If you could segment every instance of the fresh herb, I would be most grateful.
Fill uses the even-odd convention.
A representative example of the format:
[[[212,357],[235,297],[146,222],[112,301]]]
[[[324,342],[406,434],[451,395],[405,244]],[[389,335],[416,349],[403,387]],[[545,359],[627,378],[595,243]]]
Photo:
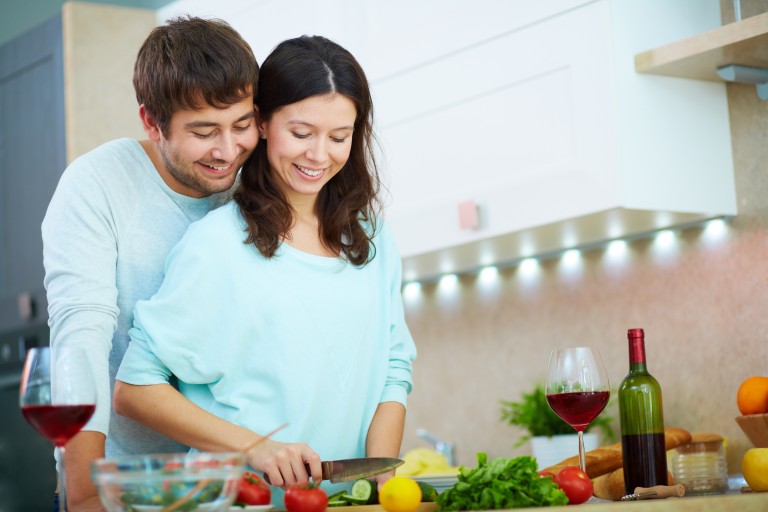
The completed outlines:
[[[533,436],[548,436],[574,434],[575,430],[552,411],[547,402],[543,384],[537,384],[531,393],[522,393],[522,401],[501,401],[502,406],[501,419],[510,425],[522,427],[529,433],[519,438],[513,447],[519,447]],[[609,443],[615,441],[615,435],[611,426],[612,418],[604,412],[591,422],[586,432],[596,428],[600,429],[604,442]]]
[[[511,459],[499,457],[488,462],[486,453],[477,453],[478,467],[471,469],[461,466],[457,483],[437,496],[436,500],[441,511],[505,509],[511,508],[564,505],[568,503],[567,497],[550,478],[539,478],[537,464],[535,458],[524,456]]]

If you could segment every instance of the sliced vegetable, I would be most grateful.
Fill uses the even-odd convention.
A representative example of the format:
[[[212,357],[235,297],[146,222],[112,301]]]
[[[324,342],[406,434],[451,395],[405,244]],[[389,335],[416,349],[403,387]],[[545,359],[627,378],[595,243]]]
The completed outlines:
[[[354,503],[370,504],[374,504],[378,503],[378,498],[377,485],[376,483],[366,479],[358,479],[351,486],[349,494],[355,499]],[[356,501],[361,499],[365,501]]]
[[[416,480],[422,492],[422,502],[434,502],[438,494],[436,490],[433,486],[428,483]]]

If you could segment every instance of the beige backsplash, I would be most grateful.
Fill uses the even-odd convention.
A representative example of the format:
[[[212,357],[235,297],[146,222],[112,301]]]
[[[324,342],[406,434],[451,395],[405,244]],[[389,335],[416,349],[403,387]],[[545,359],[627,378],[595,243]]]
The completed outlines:
[[[748,376],[768,374],[768,102],[760,102],[753,86],[729,84],[728,89],[739,214],[729,223],[726,238],[711,243],[698,228],[680,233],[676,255],[657,257],[650,239],[630,243],[628,263],[610,265],[602,248],[584,253],[580,275],[562,275],[559,260],[544,261],[538,279],[525,281],[514,268],[502,269],[496,289],[481,289],[475,276],[464,276],[452,298],[440,294],[436,284],[425,285],[419,300],[406,302],[406,317],[419,351],[414,373],[414,392],[410,395],[403,450],[428,445],[414,434],[420,427],[456,444],[458,463],[475,466],[475,452],[486,451],[491,457],[530,454],[530,444],[512,448],[522,431],[501,423],[499,400],[516,400],[537,381],[544,381],[550,350],[559,346],[592,345],[601,349],[613,388],[618,385],[628,369],[626,330],[633,327],[645,328],[649,369],[662,385],[665,424],[698,432],[716,432],[726,437],[729,473],[739,473],[742,455],[751,445],[735,423],[737,386]],[[607,412],[617,418],[615,403]]]

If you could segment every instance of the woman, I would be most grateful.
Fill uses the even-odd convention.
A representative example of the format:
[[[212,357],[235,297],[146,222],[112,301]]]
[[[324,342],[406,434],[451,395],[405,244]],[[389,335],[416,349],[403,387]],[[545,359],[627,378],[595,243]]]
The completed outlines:
[[[378,176],[372,152],[372,105],[367,79],[352,54],[325,38],[305,36],[281,42],[264,62],[260,72],[257,100],[260,143],[243,168],[235,200],[193,224],[167,260],[165,281],[155,297],[137,305],[131,343],[119,371],[115,397],[115,409],[197,450],[239,450],[284,422],[288,426],[248,452],[250,465],[268,475],[273,484],[282,488],[297,482],[321,479],[320,460],[375,456],[398,456],[415,348],[405,323],[400,295],[400,259],[390,233],[377,217]],[[178,378],[180,391],[194,402],[177,397],[166,382],[170,372]],[[211,136],[203,127],[195,136]]]

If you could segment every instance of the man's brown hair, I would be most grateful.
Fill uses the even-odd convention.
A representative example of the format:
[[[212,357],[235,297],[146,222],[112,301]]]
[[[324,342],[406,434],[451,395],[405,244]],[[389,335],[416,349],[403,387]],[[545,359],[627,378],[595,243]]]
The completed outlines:
[[[158,124],[166,137],[172,115],[179,110],[203,108],[207,105],[224,108],[256,93],[259,68],[252,50],[248,44],[232,27],[222,20],[191,17],[179,17],[168,21],[151,32],[139,50],[135,64],[133,82],[139,104],[143,104],[147,112]]]

